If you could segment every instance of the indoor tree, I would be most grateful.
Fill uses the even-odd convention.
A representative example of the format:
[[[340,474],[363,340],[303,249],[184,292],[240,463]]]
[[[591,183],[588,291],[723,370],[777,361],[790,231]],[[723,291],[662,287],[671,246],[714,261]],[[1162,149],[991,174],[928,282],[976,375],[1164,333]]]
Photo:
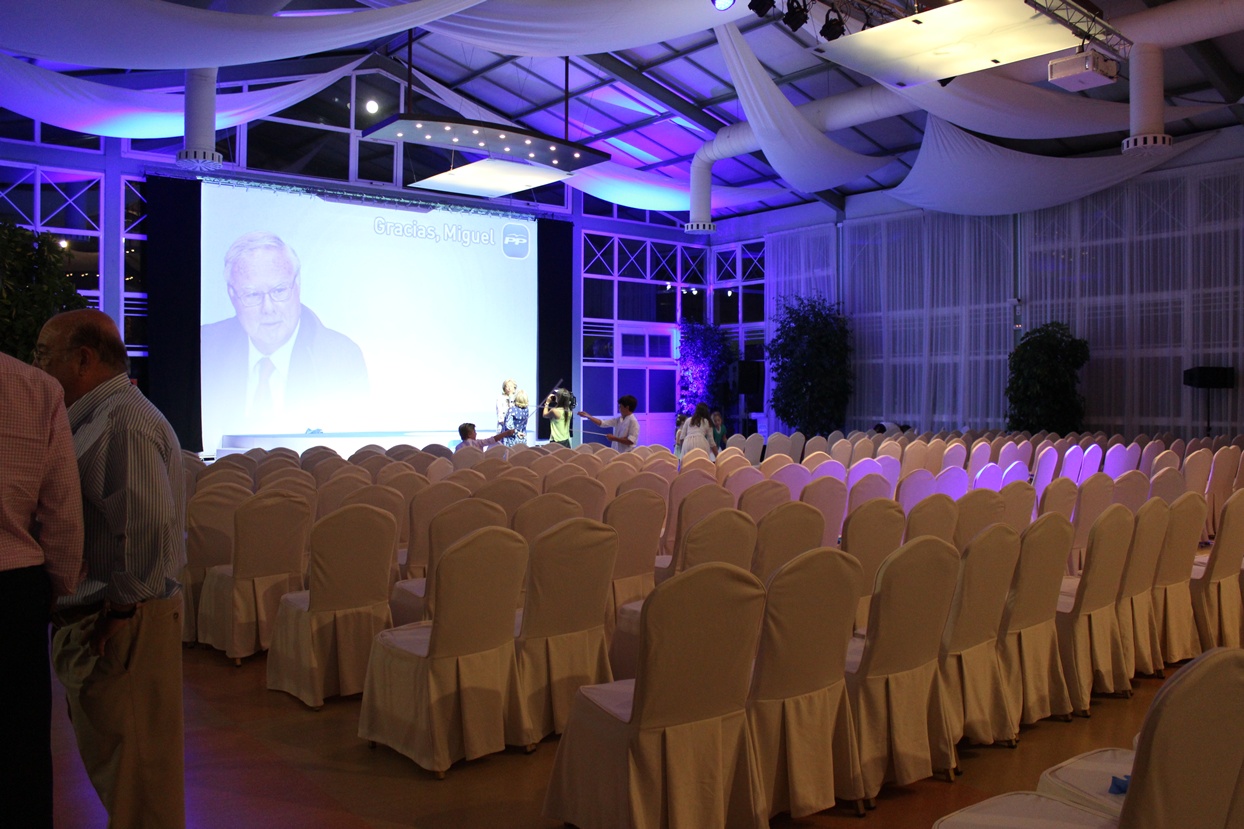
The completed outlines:
[[[1061,434],[1082,431],[1086,399],[1078,392],[1079,372],[1089,359],[1089,346],[1086,340],[1074,337],[1067,323],[1050,322],[1026,332],[1008,358],[1009,375],[1006,389],[1008,430],[1034,432],[1045,430]]]
[[[37,234],[6,221],[0,221],[0,350],[22,360],[29,359],[42,326],[50,317],[62,311],[86,307],[87,302],[76,290],[67,273],[68,254],[49,233]]]
[[[775,321],[775,334],[766,347],[773,382],[771,400],[772,409],[782,421],[807,435],[827,434],[844,426],[847,404],[854,389],[854,374],[850,359],[852,350],[850,321],[839,304],[820,297],[783,297]]]
[[[706,402],[712,410],[722,408],[726,397],[729,366],[737,359],[733,339],[718,325],[683,319],[680,324],[679,343],[679,390],[678,409],[680,413],[691,414],[697,403]]]

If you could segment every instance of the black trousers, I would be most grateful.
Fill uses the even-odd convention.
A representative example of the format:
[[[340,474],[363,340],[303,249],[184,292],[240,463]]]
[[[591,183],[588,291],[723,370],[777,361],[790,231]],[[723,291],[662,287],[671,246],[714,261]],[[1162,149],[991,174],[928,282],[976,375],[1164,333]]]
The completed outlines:
[[[47,574],[42,566],[0,571],[0,665],[4,666],[6,676],[0,683],[0,732],[6,745],[0,752],[0,824],[15,829],[51,829],[53,822],[53,787],[50,739],[51,723],[51,687],[48,636],[51,590]]]

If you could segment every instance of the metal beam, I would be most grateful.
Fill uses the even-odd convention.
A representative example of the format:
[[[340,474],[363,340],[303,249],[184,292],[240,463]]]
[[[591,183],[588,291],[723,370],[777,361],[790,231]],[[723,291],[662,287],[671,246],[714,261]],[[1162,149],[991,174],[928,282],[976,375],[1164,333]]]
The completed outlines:
[[[1229,105],[1230,110],[1237,120],[1244,124],[1244,105],[1237,103],[1244,95],[1244,76],[1235,70],[1219,48],[1210,41],[1206,40],[1185,45],[1182,49],[1185,54],[1213,87]],[[1152,8],[1163,5],[1170,0],[1144,0],[1146,6]]]
[[[586,60],[610,75],[660,103],[687,120],[697,124],[714,134],[728,123],[705,112],[693,104],[642,73],[611,53],[602,53],[581,56]]]

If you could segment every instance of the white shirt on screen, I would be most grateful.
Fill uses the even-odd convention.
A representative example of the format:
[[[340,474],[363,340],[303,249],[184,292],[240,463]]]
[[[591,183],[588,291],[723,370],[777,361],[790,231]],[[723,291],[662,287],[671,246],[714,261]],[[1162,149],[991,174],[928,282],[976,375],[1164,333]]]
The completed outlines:
[[[272,397],[272,414],[280,414],[283,410],[286,381],[289,375],[289,368],[294,346],[301,326],[300,322],[292,334],[284,344],[270,355],[263,354],[248,339],[248,375],[246,401],[247,417],[254,416],[255,397],[261,373],[260,363],[266,357],[271,360],[275,368],[269,379],[269,386]],[[205,355],[209,361],[212,355]]]
[[[631,440],[630,445],[616,442],[612,444],[619,452],[629,452],[638,444],[639,434],[639,424],[634,414],[624,416],[620,415],[612,418],[602,419],[601,427],[613,427],[613,434],[618,437],[625,437]]]

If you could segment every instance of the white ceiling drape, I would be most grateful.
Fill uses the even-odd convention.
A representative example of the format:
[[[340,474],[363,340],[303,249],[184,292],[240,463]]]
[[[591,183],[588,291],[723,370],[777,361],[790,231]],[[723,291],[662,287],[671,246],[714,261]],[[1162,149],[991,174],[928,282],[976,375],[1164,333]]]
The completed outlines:
[[[979,72],[955,78],[947,87],[932,83],[902,88],[889,87],[897,94],[942,119],[978,133],[1006,138],[1045,139],[1098,134],[1129,129],[1129,105],[1044,89],[991,72]],[[1201,105],[1165,108],[1165,121],[1170,123],[1219,108],[1222,104]]]
[[[835,143],[805,118],[785,97],[762,66],[735,25],[725,24],[714,28],[743,110],[765,157],[782,178],[798,190],[809,193],[831,188],[856,180],[890,163],[891,157],[876,158],[853,152]]]
[[[184,96],[180,94],[138,91],[85,80],[43,69],[0,54],[0,106],[24,116],[63,128],[101,136],[144,139],[180,136],[184,131]],[[241,124],[278,112],[321,91],[356,68],[365,59],[357,59],[336,70],[282,86],[253,92],[219,95],[216,100],[216,130]]]
[[[1122,182],[1182,154],[1211,137],[1207,134],[1183,141],[1165,153],[1150,155],[1121,155],[1085,158],[1054,158],[1025,153],[996,146],[974,136],[930,114],[919,155],[908,177],[890,194],[908,204],[940,212],[969,215],[1000,215],[1032,211],[1066,203]]]
[[[349,14],[303,17],[275,17],[204,10],[156,0],[3,0],[0,4],[0,49],[24,56],[83,66],[137,69],[177,69],[229,66],[291,58],[345,47],[413,28],[474,6],[482,0],[422,0],[391,9],[367,10]]]

